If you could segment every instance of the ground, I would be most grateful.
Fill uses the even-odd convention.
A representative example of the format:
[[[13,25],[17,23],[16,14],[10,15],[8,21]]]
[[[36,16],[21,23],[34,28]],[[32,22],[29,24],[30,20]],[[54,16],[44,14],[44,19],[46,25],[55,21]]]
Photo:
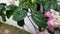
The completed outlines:
[[[1,23],[0,26],[0,34],[31,34],[28,32],[23,30],[13,26]]]

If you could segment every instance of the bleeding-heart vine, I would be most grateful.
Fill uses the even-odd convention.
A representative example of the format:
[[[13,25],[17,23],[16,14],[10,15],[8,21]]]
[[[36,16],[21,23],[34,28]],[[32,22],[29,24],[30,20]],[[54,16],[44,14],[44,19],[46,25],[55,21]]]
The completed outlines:
[[[60,10],[59,7],[58,3],[57,5],[57,0],[32,0],[34,1],[30,0],[20,0],[19,3],[20,1],[19,6],[13,5],[15,4],[11,5],[8,5],[8,6],[4,3],[0,3],[0,16],[1,16],[3,21],[5,22],[6,20],[6,15],[8,19],[9,18],[13,15],[13,19],[15,22],[16,20],[19,26],[24,26],[25,25],[24,20],[25,17],[27,16],[31,22],[34,27],[35,28],[36,28],[32,22],[27,14],[28,12],[31,13],[31,15],[30,15],[35,24],[39,27],[39,31],[41,31],[37,34],[40,34],[46,32],[49,34],[50,33],[53,34],[54,34],[54,31],[50,31],[52,30],[56,29],[54,28],[58,26],[54,26],[58,23],[53,21],[57,21],[54,19],[58,19],[59,21],[58,16],[60,19],[59,13],[58,15],[59,12],[57,14],[57,11],[58,11]],[[29,12],[28,8],[29,9],[32,11]],[[57,15],[58,17],[55,16]],[[52,8],[53,10],[51,10]],[[57,10],[56,12],[55,9],[56,10]],[[7,13],[4,13],[5,12]],[[54,15],[54,13],[55,13],[55,14]],[[54,25],[53,26],[53,24],[54,24]],[[59,25],[60,25],[60,24],[59,23]],[[50,30],[50,28],[51,28],[51,29]],[[49,30],[49,33],[48,32]]]

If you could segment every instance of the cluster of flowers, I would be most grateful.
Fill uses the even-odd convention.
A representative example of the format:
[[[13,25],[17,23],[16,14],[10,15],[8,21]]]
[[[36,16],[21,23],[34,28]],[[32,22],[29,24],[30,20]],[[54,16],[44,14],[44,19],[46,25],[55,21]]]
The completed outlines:
[[[47,20],[48,28],[51,32],[54,32],[54,28],[59,27],[60,25],[60,17],[59,12],[56,11],[51,9],[51,10],[47,12],[44,14],[46,18],[47,16],[48,18],[48,22]],[[38,33],[39,34],[51,34],[47,31],[49,30],[45,30]]]

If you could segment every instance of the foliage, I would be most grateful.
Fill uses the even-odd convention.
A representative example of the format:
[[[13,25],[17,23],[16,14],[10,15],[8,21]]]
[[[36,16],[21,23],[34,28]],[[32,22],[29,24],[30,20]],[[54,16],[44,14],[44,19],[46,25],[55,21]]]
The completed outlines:
[[[49,11],[50,9],[59,10],[59,7],[57,7],[59,5],[57,4],[57,0],[33,0],[33,1],[32,0],[19,0],[20,1],[19,6],[16,6],[16,5],[10,5],[8,6],[7,5],[2,3],[0,4],[0,15],[2,17],[3,21],[7,20],[5,18],[6,15],[8,19],[11,15],[13,15],[13,20],[17,21],[18,25],[23,26],[24,25],[24,18],[27,16],[27,14],[29,11],[28,11],[29,8],[31,11],[30,13],[31,13],[31,17],[32,19],[38,27],[41,27],[41,28],[47,28],[47,18],[44,16],[44,14],[46,11]],[[4,11],[6,11],[6,14],[3,13]],[[37,11],[39,9],[39,11]],[[41,10],[43,10],[42,12]],[[39,7],[38,7],[39,4]],[[41,6],[43,6],[41,7]],[[6,8],[8,8],[6,9]],[[6,6],[6,7],[5,7]],[[8,10],[7,10],[8,9]]]
[[[31,15],[32,19],[39,27],[46,28],[47,26],[47,20],[44,15],[45,14],[39,13],[41,14],[33,14]]]
[[[5,7],[6,4],[2,3],[1,5],[0,3],[0,16],[1,16],[3,21],[6,21],[5,14],[4,15]]]
[[[24,24],[24,19],[23,19],[19,21],[17,21],[18,26],[19,25],[20,26],[24,26],[25,22]]]
[[[14,14],[12,13],[15,11],[11,10],[6,10],[6,14],[7,18],[11,18],[9,17]]]
[[[25,10],[19,10],[15,11],[15,12],[13,16],[13,20],[18,21],[19,21],[25,18],[27,14]]]

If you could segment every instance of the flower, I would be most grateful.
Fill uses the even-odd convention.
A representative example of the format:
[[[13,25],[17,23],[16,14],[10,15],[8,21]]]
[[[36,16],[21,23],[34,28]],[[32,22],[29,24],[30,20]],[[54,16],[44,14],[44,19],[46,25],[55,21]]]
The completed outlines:
[[[42,31],[37,33],[38,34],[51,34],[46,30]]]
[[[47,25],[48,23],[48,29],[53,32],[54,32],[55,24],[54,25],[54,20],[48,20]]]
[[[60,18],[59,16],[59,12],[56,11],[55,10],[50,10],[49,12],[47,12],[44,15],[49,18],[47,24],[48,24],[48,27],[50,31],[54,32],[54,28],[59,26],[58,25],[60,25],[60,22],[59,23],[60,19],[59,19]],[[58,20],[55,19],[58,18]],[[59,18],[58,18],[59,17]]]
[[[60,17],[59,17],[55,19],[55,27],[59,27],[60,25]]]
[[[50,19],[53,19],[54,16],[52,12],[46,12],[44,15]]]
[[[47,31],[49,30],[44,30],[44,34],[51,34]]]
[[[45,34],[43,32],[39,32],[36,34]]]

